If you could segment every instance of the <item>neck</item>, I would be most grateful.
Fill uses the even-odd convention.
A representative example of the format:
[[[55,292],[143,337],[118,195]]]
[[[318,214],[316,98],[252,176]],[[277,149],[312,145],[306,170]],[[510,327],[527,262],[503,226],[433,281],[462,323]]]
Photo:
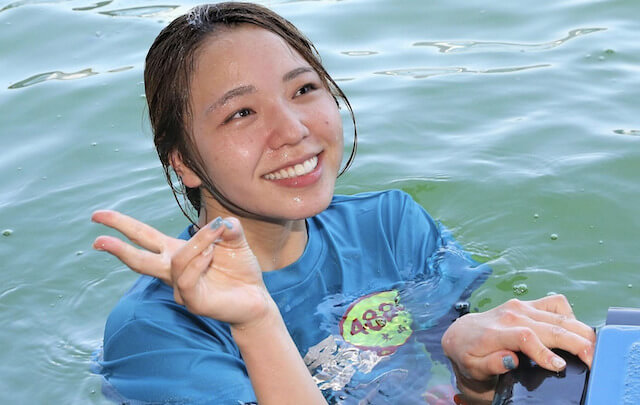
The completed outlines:
[[[254,254],[257,258],[263,272],[277,270],[293,263],[298,260],[304,251],[308,239],[305,220],[264,220],[239,216],[222,207],[218,202],[211,204],[206,204],[201,211],[198,225],[201,227],[210,222],[218,216],[225,217],[232,216],[237,218],[241,222],[246,239]]]

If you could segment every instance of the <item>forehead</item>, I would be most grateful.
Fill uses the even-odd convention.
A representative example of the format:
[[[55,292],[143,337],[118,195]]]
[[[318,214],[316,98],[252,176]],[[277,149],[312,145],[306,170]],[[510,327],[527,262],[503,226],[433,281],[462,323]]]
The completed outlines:
[[[223,81],[233,80],[241,76],[249,74],[253,71],[263,71],[276,70],[292,66],[309,65],[309,63],[282,38],[275,33],[251,24],[241,24],[234,27],[226,27],[207,38],[195,57],[195,76],[205,74],[209,79],[218,78]]]

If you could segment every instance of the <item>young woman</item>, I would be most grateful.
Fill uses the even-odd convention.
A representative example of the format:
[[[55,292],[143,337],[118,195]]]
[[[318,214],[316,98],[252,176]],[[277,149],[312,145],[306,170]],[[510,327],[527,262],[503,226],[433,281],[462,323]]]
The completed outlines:
[[[491,400],[496,376],[517,366],[516,351],[522,351],[547,370],[562,370],[565,362],[548,348],[562,348],[591,363],[595,333],[577,320],[565,298],[559,295],[528,302],[514,300],[485,313],[468,314],[451,323],[454,305],[486,276],[486,269],[470,260],[428,214],[407,195],[399,191],[343,196],[333,194],[343,155],[343,134],[338,99],[350,110],[347,99],[322,66],[312,44],[287,21],[262,6],[246,3],[224,3],[197,7],[165,28],[153,43],[146,59],[145,86],[155,144],[170,183],[172,169],[177,174],[189,201],[200,216],[176,239],[115,211],[97,211],[92,220],[119,230],[142,250],[109,236],[98,236],[93,247],[113,254],[142,276],[114,309],[106,324],[101,371],[106,381],[105,392],[121,401],[164,403],[265,404],[364,403],[451,403],[452,392],[434,386],[438,379],[449,382],[444,354],[449,358],[460,388],[470,401]]]

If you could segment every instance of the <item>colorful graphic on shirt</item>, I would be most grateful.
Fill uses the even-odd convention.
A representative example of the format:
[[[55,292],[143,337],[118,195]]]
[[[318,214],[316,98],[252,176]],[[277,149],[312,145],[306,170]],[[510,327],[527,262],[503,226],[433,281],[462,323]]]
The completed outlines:
[[[413,332],[411,328],[412,318],[410,314],[400,303],[398,291],[393,290],[373,293],[362,297],[349,306],[339,323],[340,333],[344,340],[361,349],[374,351],[383,356],[394,353],[399,347],[406,343]]]

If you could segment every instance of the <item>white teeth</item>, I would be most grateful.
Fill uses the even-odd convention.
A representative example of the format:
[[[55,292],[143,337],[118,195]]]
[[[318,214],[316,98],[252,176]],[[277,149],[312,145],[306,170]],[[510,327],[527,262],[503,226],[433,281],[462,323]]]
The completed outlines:
[[[299,164],[285,168],[279,170],[265,175],[263,177],[268,180],[277,180],[282,179],[291,178],[304,175],[309,173],[316,168],[318,161],[317,155]]]

